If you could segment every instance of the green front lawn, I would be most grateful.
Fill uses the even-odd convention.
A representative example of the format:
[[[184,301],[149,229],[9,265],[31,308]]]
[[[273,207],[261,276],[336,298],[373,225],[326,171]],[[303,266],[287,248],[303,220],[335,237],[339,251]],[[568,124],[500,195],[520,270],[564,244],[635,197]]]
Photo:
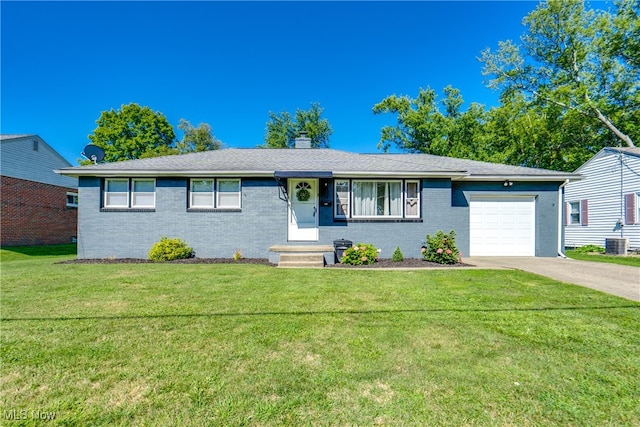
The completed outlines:
[[[627,265],[631,266],[640,267],[640,256],[636,255],[621,256],[607,255],[602,254],[598,253],[584,253],[579,251],[573,250],[566,250],[565,253],[567,257],[578,260],[611,263],[622,265]]]
[[[114,265],[54,264],[73,255],[12,257],[2,250],[0,425],[24,414],[26,425],[37,425],[36,417],[53,413],[59,425],[262,425],[524,425],[639,425],[640,367],[640,304],[522,272],[461,269],[431,271],[287,270],[251,265],[124,264]]]

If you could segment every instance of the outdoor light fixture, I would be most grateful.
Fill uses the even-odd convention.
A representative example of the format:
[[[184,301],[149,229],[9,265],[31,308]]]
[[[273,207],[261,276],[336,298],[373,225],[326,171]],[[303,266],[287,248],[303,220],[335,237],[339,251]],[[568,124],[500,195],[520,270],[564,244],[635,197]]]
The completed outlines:
[[[504,181],[503,186],[505,187],[509,187],[513,186],[513,182],[512,182],[507,179],[507,180]]]

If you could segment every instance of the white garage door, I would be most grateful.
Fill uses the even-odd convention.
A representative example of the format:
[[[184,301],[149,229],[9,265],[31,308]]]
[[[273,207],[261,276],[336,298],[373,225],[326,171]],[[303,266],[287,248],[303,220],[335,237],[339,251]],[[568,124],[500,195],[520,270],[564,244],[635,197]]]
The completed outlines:
[[[507,198],[495,197],[493,198],[472,198],[470,202],[470,256],[535,256],[535,199],[531,197],[511,197]]]

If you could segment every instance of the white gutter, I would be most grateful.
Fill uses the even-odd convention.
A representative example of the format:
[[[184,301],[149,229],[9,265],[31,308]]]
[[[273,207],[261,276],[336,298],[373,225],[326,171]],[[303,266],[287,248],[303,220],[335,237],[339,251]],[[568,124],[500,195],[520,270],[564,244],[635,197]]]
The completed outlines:
[[[501,175],[487,175],[473,174],[463,179],[466,181],[476,181],[480,182],[495,181],[503,181],[507,180],[516,182],[519,181],[531,182],[536,181],[536,182],[543,181],[571,181],[580,180],[581,178],[580,174],[571,173],[552,175],[534,175],[512,174],[505,173]]]
[[[562,244],[563,238],[562,240],[564,224],[564,219],[563,215],[564,205],[563,190],[565,186],[569,183],[569,179],[566,179],[564,183],[559,186],[558,191],[558,249],[557,247],[558,256],[566,260],[566,254],[564,254],[564,248]]]

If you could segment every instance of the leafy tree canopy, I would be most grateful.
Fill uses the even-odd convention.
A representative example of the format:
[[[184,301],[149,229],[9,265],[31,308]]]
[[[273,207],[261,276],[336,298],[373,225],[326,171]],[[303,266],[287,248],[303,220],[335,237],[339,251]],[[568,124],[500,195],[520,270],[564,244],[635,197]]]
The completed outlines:
[[[301,131],[306,131],[308,136],[311,140],[311,146],[314,148],[329,148],[329,139],[333,131],[327,119],[322,118],[323,107],[322,109],[318,103],[312,103],[310,109],[306,110],[297,109],[294,117],[288,112],[277,113],[269,112],[270,120],[266,123],[265,136],[265,144],[261,147],[272,148],[293,148],[295,144],[295,138],[298,137]]]
[[[520,46],[510,41],[499,42],[497,51],[484,50],[480,59],[484,65],[483,73],[492,77],[489,87],[501,90],[500,105],[489,110],[478,104],[472,104],[466,111],[462,110],[463,101],[460,92],[450,86],[444,89],[444,96],[440,101],[432,88],[420,89],[416,98],[393,95],[384,99],[373,107],[374,114],[388,113],[397,115],[397,125],[382,127],[379,148],[386,151],[393,145],[404,151],[420,152],[534,167],[573,171],[603,147],[621,145],[633,146],[640,136],[640,1],[618,1],[613,12],[587,9],[579,0],[551,1],[541,3],[523,20],[527,28]]]
[[[523,21],[527,28],[520,45],[509,40],[500,42],[497,51],[483,50],[480,59],[484,65],[483,74],[490,76],[489,87],[502,90],[507,96],[515,92],[523,94],[529,102],[559,107],[561,116],[577,113],[596,121],[601,128],[600,132],[612,135],[606,142],[611,143],[613,138],[623,145],[633,146],[640,129],[640,1],[621,0],[616,3],[616,12],[587,9],[581,0],[551,0],[540,4]]]
[[[397,114],[397,125],[382,127],[378,148],[386,152],[393,144],[403,151],[472,158],[480,156],[479,150],[481,146],[480,141],[475,141],[480,135],[481,128],[486,119],[486,113],[483,106],[474,103],[465,113],[461,111],[463,100],[459,90],[448,85],[444,90],[445,96],[441,103],[444,112],[439,108],[436,92],[430,88],[420,88],[417,97],[391,95],[374,106],[372,111],[376,114],[388,113]]]
[[[92,143],[104,149],[105,153],[105,162],[121,161],[177,153],[174,146],[175,138],[174,130],[163,114],[153,111],[148,107],[143,107],[134,103],[123,105],[120,110],[103,111],[96,122],[98,126],[88,137]]]
[[[220,149],[222,146],[222,142],[213,136],[211,126],[205,123],[201,123],[195,128],[190,122],[184,119],[180,119],[178,126],[179,129],[183,131],[183,138],[177,145],[177,149],[180,154],[195,152],[207,151]]]

